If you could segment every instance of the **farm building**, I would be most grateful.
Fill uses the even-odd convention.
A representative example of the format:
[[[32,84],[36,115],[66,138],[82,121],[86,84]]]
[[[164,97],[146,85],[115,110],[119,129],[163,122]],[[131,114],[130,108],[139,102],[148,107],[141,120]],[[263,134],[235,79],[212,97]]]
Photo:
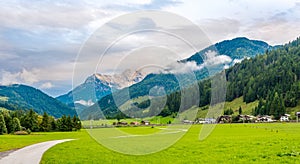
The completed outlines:
[[[199,118],[196,122],[196,123],[203,124],[211,124],[216,123],[216,119],[212,118]]]
[[[130,125],[139,125],[139,122],[130,122]]]
[[[281,122],[288,122],[289,120],[290,115],[289,114],[285,114],[281,116],[280,119]]]
[[[193,124],[195,122],[188,120],[183,120],[182,122],[185,124]]]
[[[298,123],[300,116],[300,112],[296,112],[296,117]]]
[[[144,125],[150,125],[150,121],[143,121],[145,120],[141,121],[141,124]]]
[[[274,120],[270,117],[272,116],[265,115],[263,116],[257,116],[257,121],[255,122],[274,122]]]
[[[128,125],[128,123],[126,122],[118,122],[117,125]]]
[[[225,115],[218,117],[216,122],[219,123],[231,123],[232,121],[232,117],[229,115]]]
[[[241,122],[252,122],[257,118],[255,116],[249,115],[239,115],[237,116],[240,123]]]

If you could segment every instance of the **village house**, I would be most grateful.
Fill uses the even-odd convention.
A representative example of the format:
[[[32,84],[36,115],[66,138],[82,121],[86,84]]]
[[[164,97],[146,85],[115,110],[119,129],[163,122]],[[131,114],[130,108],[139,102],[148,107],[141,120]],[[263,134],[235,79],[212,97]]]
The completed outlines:
[[[253,121],[257,118],[255,116],[249,115],[239,115],[237,116],[240,123],[241,122],[248,123],[251,122],[255,122]]]
[[[289,114],[285,114],[281,116],[280,119],[281,122],[288,122],[289,120],[290,115]]]
[[[139,125],[139,122],[130,122],[130,125],[135,125],[135,126]]]
[[[128,123],[126,122],[118,122],[117,125],[128,125]]]
[[[195,122],[188,120],[183,120],[182,122],[185,124],[193,124]]]
[[[143,121],[145,120],[141,121],[141,124],[144,125],[150,125],[150,121]]]
[[[256,122],[274,122],[274,121],[271,116],[266,115],[262,116],[258,115],[260,116],[257,116],[257,118]]]
[[[203,124],[211,124],[216,123],[216,119],[212,118],[199,118],[196,122],[196,123]]]
[[[216,122],[219,123],[231,123],[232,121],[232,117],[229,115],[225,115],[218,117]]]

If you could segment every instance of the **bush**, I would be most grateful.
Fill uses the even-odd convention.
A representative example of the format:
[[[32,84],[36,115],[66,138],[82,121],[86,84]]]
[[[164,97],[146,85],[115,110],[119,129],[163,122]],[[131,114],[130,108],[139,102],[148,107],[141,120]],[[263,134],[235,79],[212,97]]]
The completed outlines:
[[[28,135],[28,132],[26,131],[17,131],[13,133],[16,135]]]
[[[29,134],[31,134],[31,130],[29,129],[28,129],[25,131]]]

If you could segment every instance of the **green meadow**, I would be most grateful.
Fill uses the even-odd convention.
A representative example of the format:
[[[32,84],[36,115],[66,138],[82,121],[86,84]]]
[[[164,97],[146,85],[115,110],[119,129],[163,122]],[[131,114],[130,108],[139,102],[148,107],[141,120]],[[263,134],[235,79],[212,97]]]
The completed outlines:
[[[199,140],[199,135],[202,125],[194,125],[188,130],[186,134],[180,133],[174,133],[174,135],[183,135],[176,143],[161,151],[144,155],[129,155],[108,149],[97,142],[94,138],[88,134],[92,132],[93,136],[100,135],[96,137],[116,135],[116,129],[110,128],[104,128],[88,130],[82,130],[79,132],[74,132],[34,133],[30,136],[0,135],[1,151],[18,148],[38,142],[49,140],[67,138],[74,138],[76,140],[59,144],[49,149],[43,156],[41,163],[146,163],[239,163],[300,163],[300,124],[294,123],[270,123],[268,124],[218,124],[209,137],[202,141]],[[148,149],[142,145],[143,142],[138,137],[145,135],[159,134],[163,132],[166,127],[156,127],[152,128],[150,127],[123,127],[117,129],[118,133],[123,133],[127,135],[131,135],[129,142],[136,141],[137,147]],[[170,134],[163,135],[151,144],[159,146],[162,143],[167,142],[171,136]],[[115,144],[121,148],[129,145]],[[110,142],[114,141],[118,142],[119,138],[114,138]]]

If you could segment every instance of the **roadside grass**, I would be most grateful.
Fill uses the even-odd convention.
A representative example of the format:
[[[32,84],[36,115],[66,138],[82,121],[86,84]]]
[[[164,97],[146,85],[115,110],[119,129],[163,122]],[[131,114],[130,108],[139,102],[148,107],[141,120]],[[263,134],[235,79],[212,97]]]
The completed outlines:
[[[78,133],[74,132],[74,136],[80,139],[60,144],[48,150],[44,155],[41,163],[146,163],[233,163],[300,163],[300,124],[292,123],[271,123],[269,124],[218,124],[209,137],[203,141],[199,141],[199,135],[202,125],[193,125],[190,129],[180,140],[170,147],[162,151],[147,155],[138,155],[140,156],[122,154],[108,149],[99,144],[84,131]],[[130,127],[127,130],[132,131],[142,128],[139,132],[148,132],[154,129],[150,127]],[[100,134],[111,133],[109,128],[95,129]],[[166,140],[169,138],[161,138]]]
[[[36,133],[32,133],[29,135],[11,135],[13,134],[0,135],[0,152],[6,151],[8,150],[17,149],[30,145],[46,141],[61,139],[74,139],[82,137],[84,134],[84,132],[83,132],[77,131],[79,132],[46,132]]]

